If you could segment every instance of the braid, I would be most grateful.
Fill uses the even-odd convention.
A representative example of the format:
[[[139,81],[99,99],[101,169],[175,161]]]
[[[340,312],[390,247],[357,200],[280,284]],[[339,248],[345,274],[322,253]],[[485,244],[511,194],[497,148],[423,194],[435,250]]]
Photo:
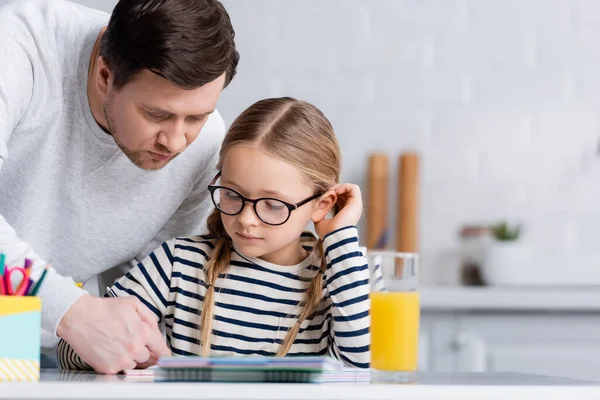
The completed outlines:
[[[212,331],[212,323],[214,312],[214,301],[215,283],[218,277],[226,270],[230,263],[231,257],[231,253],[230,240],[227,236],[221,219],[220,212],[215,209],[208,218],[207,223],[209,233],[218,238],[215,247],[207,263],[204,268],[206,279],[209,286],[205,296],[201,312],[200,337],[200,343],[202,347],[201,355],[205,357],[209,355],[210,351],[210,342]]]
[[[322,299],[322,288],[323,276],[326,271],[326,266],[327,266],[324,255],[323,242],[319,239],[316,244],[315,247],[316,252],[321,261],[319,271],[312,280],[307,290],[305,300],[302,304],[303,307],[296,322],[288,332],[281,345],[277,353],[277,356],[284,356],[288,353],[296,338],[299,332],[301,324],[313,314]]]

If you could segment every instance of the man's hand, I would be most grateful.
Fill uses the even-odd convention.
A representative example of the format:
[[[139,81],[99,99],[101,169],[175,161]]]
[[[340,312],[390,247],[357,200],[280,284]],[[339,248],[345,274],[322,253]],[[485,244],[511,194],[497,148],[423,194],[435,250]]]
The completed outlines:
[[[135,297],[113,298],[98,298],[88,295],[84,295],[71,306],[65,314],[57,328],[57,334],[67,342],[79,356],[99,373],[110,374],[115,374],[127,369],[132,369],[141,366],[149,366],[156,361],[157,357],[171,355],[157,324],[157,317]]]

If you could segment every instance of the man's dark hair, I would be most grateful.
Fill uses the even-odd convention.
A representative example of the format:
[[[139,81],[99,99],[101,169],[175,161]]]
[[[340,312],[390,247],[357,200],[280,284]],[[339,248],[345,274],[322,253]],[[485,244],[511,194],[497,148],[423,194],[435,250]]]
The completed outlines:
[[[229,84],[235,75],[239,57],[234,41],[235,34],[228,14],[223,5],[217,0],[120,0],[114,8],[106,31],[101,40],[100,54],[106,61],[113,75],[113,86],[117,90],[130,81],[134,75],[144,69],[148,69],[182,88],[194,89],[214,80],[226,72],[225,87]]]

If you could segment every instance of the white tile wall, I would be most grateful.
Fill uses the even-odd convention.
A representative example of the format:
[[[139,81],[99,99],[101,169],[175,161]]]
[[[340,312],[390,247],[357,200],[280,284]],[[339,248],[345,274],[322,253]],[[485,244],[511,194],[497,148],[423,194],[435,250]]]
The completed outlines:
[[[251,101],[268,94],[297,96],[315,103],[329,115],[340,137],[345,159],[343,178],[364,185],[367,154],[371,151],[384,150],[395,159],[404,150],[416,149],[422,153],[421,250],[428,281],[446,281],[456,259],[457,232],[461,224],[469,222],[489,222],[504,218],[524,221],[525,238],[545,268],[569,268],[575,271],[597,269],[600,247],[595,245],[600,227],[600,158],[595,154],[600,133],[600,57],[596,47],[600,33],[600,3],[595,0],[404,0],[338,1],[224,0],[235,24],[241,54],[240,75],[223,95],[222,108],[231,119]],[[245,80],[266,88],[255,95],[247,92]],[[394,199],[396,176],[391,177],[390,201]]]
[[[291,95],[313,102],[328,115],[338,132],[344,156],[343,179],[365,185],[366,158],[370,151],[385,150],[390,154],[394,171],[397,157],[404,150],[414,149],[422,153],[421,248],[428,281],[438,281],[452,275],[458,229],[462,223],[495,221],[504,217],[525,222],[525,238],[544,265],[572,269],[574,275],[597,269],[600,253],[600,158],[596,155],[600,129],[600,1],[591,0],[224,0],[235,26],[241,58],[238,76],[223,94],[219,107],[228,122],[252,102],[267,96]],[[78,0],[88,5],[110,11],[116,0]],[[396,176],[391,177],[390,201],[394,200]],[[396,212],[390,209],[392,222]]]

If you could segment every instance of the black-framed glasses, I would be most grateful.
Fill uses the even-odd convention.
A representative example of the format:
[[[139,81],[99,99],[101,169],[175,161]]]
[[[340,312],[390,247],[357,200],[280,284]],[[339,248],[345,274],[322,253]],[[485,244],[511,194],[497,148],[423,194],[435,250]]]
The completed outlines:
[[[235,190],[224,186],[214,185],[220,174],[219,172],[208,187],[214,205],[221,213],[232,216],[239,214],[244,208],[247,202],[252,204],[255,214],[263,223],[274,226],[282,225],[288,221],[293,211],[324,194],[322,193],[317,193],[297,203],[289,203],[279,199],[269,197],[254,199],[247,198]]]

